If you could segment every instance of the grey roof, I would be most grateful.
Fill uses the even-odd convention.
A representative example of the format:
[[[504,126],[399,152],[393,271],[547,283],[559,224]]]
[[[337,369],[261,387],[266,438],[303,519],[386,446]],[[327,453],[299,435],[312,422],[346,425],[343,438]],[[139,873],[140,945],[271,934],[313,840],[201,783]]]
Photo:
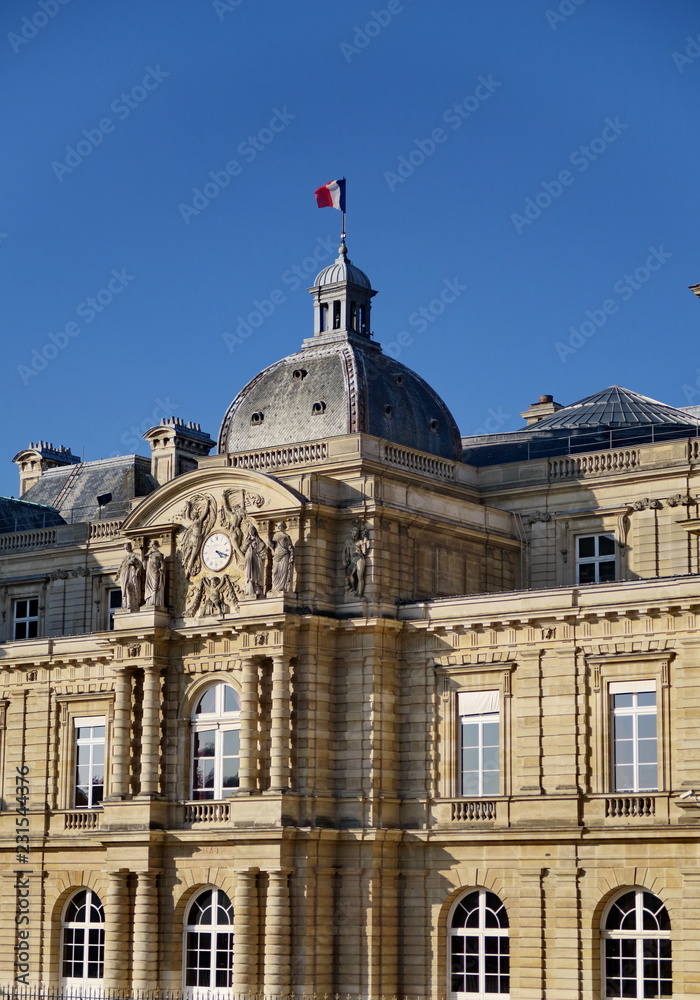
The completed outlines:
[[[58,511],[51,507],[29,502],[14,498],[0,497],[0,533],[23,531],[43,528],[65,523]]]
[[[384,355],[377,344],[357,335],[320,338],[261,372],[235,398],[223,419],[218,442],[218,453],[235,452],[286,445],[360,432],[445,458],[454,459],[461,455],[461,447],[457,426],[446,404],[426,382],[403,364]],[[254,424],[255,413],[262,414],[262,420]]]
[[[561,409],[534,424],[514,432],[462,438],[463,461],[476,466],[482,466],[638,445],[700,435],[700,420],[687,410],[673,407],[619,386],[612,386]]]
[[[536,433],[562,428],[605,427],[630,427],[642,425],[673,425],[698,426],[700,421],[686,411],[673,407],[619,386],[611,386],[561,409],[533,425],[529,428]]]
[[[130,508],[132,499],[146,495],[158,487],[150,472],[150,459],[141,456],[129,455],[77,464],[48,470],[23,495],[24,500],[56,507],[64,519],[70,523],[82,522],[97,519],[114,519],[126,516]],[[98,504],[97,497],[112,494],[112,499],[102,505]]]
[[[344,241],[339,248],[339,255],[335,262],[322,270],[317,276],[313,287],[333,284],[341,282],[350,282],[361,287],[371,289],[371,284],[367,275],[360,269],[351,263],[347,255],[347,248]]]

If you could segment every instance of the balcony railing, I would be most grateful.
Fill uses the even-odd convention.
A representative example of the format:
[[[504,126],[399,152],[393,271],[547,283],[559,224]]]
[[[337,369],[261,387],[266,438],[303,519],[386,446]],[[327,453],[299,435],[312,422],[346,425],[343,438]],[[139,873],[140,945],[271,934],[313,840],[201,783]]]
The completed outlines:
[[[476,821],[495,821],[497,818],[497,803],[493,800],[484,799],[466,800],[461,799],[451,802],[451,818],[453,822]]]
[[[650,817],[655,816],[655,798],[650,796],[618,796],[605,798],[605,818]]]
[[[184,824],[212,823],[226,823],[230,820],[231,810],[231,806],[229,802],[216,801],[216,802],[199,801],[197,802],[186,802],[184,805]]]
[[[64,830],[69,831],[82,831],[99,829],[102,811],[97,809],[80,809],[64,812]]]

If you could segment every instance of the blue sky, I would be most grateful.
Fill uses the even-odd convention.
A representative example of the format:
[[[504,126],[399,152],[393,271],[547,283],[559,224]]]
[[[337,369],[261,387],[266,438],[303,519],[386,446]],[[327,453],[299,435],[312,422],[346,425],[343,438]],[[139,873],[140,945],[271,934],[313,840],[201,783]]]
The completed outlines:
[[[545,392],[566,404],[615,382],[677,406],[700,402],[700,303],[686,287],[700,281],[697,112],[700,89],[700,8],[694,0],[378,0],[63,0],[7,0],[0,12],[3,156],[0,255],[5,336],[0,494],[17,495],[13,455],[36,439],[50,440],[90,459],[149,450],[139,434],[167,414],[198,421],[214,438],[228,404],[247,380],[268,364],[296,350],[311,330],[311,301],[305,290],[335,254],[341,214],[316,207],[312,191],[334,177],[348,177],[348,250],[379,291],[372,310],[375,337],[441,392],[464,434],[521,427],[520,412]]]

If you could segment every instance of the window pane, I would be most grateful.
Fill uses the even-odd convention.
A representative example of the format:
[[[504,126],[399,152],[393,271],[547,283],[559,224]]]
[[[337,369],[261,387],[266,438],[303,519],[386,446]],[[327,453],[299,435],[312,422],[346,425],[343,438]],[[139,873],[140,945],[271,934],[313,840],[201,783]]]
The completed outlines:
[[[637,695],[638,703],[639,707],[656,706],[656,691],[649,691],[647,692],[639,692]]]
[[[634,770],[632,766],[626,765],[615,768],[615,791],[634,791]]]
[[[652,714],[640,714],[638,717],[638,735],[640,740],[649,739],[655,740],[656,736],[656,713]]]
[[[614,555],[615,551],[615,542],[613,537],[602,535],[598,537],[599,551],[599,555],[602,556]]]
[[[592,583],[596,582],[595,573],[595,563],[589,563],[587,564],[581,564],[579,567],[578,580],[580,584]]]
[[[579,537],[578,542],[578,554],[580,558],[594,557],[596,555],[595,548],[595,536],[591,536],[589,537]]]
[[[34,617],[38,616],[38,599],[30,599],[28,603],[29,603],[29,616]]]
[[[603,561],[599,563],[599,582],[611,582],[615,580],[615,561]]]
[[[223,732],[223,751],[225,756],[238,756],[240,749],[240,734],[238,730],[229,730]]]
[[[195,710],[195,714],[210,714],[215,712],[216,708],[216,686],[212,686],[205,691],[198,704]]]
[[[199,758],[206,757],[214,757],[215,753],[215,730],[196,732],[194,736],[194,750],[195,756]]]
[[[472,771],[470,772],[464,772],[462,780],[462,794],[466,796],[474,796],[478,795],[479,791],[478,775]]]
[[[615,746],[615,763],[619,766],[627,764],[633,764],[634,760],[634,745],[632,740],[617,740]]]
[[[657,773],[657,768],[655,764],[647,764],[639,766],[639,791],[650,791],[657,790],[658,786]]]
[[[618,715],[615,719],[615,736],[616,740],[631,740],[634,734],[633,715]]]
[[[624,694],[615,694],[613,697],[613,704],[615,709],[624,708],[632,708],[634,695],[631,693],[626,693]]]
[[[639,744],[638,755],[640,764],[656,764],[657,759],[656,746],[656,740],[642,740]]]
[[[234,688],[226,684],[224,692],[224,712],[236,712],[240,710],[240,704],[238,696]]]
[[[499,752],[497,747],[485,747],[483,755],[483,769],[486,771],[497,770],[499,766]]]
[[[38,636],[38,622],[35,620],[29,620],[27,624],[27,638],[34,638]]]
[[[500,776],[498,771],[493,772],[489,771],[484,774],[483,779],[483,791],[484,795],[499,795]]]

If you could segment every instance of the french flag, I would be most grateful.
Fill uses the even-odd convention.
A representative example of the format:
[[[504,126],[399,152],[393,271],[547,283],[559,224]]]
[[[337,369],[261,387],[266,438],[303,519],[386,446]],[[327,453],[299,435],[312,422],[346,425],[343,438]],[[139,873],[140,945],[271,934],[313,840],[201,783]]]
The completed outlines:
[[[344,178],[332,181],[316,189],[315,194],[318,207],[332,207],[344,212],[346,211],[346,182]]]

